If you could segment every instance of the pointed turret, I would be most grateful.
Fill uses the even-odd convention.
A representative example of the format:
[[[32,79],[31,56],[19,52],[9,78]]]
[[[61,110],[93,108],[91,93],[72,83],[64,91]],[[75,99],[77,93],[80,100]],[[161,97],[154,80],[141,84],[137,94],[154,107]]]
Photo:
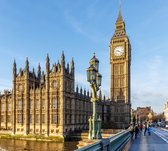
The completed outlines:
[[[33,66],[33,76],[35,79],[36,74],[35,76],[35,70]]]
[[[117,21],[118,22],[122,22],[123,20],[122,15],[121,6],[120,4],[119,11]]]
[[[58,59],[57,66],[61,64],[60,63]]]
[[[39,62],[38,69],[38,77],[40,80],[41,76],[41,67]]]
[[[70,66],[71,70],[70,72],[73,76],[74,74],[74,61],[72,57],[71,64],[71,68]]]
[[[69,75],[69,63],[67,63],[67,72]]]
[[[49,55],[47,53],[46,62],[46,75],[49,75],[50,67],[50,62]]]
[[[99,94],[99,100],[102,101],[102,91],[100,89]]]
[[[14,58],[13,69],[13,78],[15,78],[17,73],[17,71],[16,62]]]
[[[82,86],[80,89],[80,93],[82,96],[83,91]]]
[[[64,68],[65,64],[65,60],[64,51],[62,51],[61,62],[61,64]]]
[[[74,61],[72,57],[71,63],[71,67],[74,68]]]
[[[78,85],[76,87],[76,93],[78,93],[79,92]]]
[[[48,53],[47,52],[46,61],[46,65],[48,65],[50,60],[49,57]]]
[[[59,72],[61,68],[59,61],[58,59],[57,68]]]
[[[84,96],[86,96],[86,89],[84,89]]]
[[[65,69],[65,60],[64,51],[62,51],[61,60],[61,69],[62,75],[64,75]]]
[[[89,99],[89,90],[87,90],[87,96]]]
[[[26,58],[25,67],[25,71],[28,72],[29,72],[29,64],[28,57]]]

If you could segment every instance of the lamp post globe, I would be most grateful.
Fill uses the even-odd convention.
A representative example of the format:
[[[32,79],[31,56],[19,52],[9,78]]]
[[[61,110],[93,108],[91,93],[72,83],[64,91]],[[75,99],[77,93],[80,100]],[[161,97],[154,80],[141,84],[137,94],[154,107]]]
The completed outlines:
[[[99,67],[99,61],[96,57],[96,56],[95,52],[94,55],[90,61],[90,63],[89,61],[90,65],[93,65],[97,71],[98,73]]]
[[[96,70],[94,66],[92,65],[88,68],[87,69],[87,81],[92,84],[93,83],[96,81]]]
[[[97,73],[97,84],[99,88],[101,85],[102,78],[101,74]]]

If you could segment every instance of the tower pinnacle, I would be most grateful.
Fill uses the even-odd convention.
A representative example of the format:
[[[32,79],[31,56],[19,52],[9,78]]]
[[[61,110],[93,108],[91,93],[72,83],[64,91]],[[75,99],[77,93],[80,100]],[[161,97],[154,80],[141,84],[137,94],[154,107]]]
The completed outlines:
[[[15,78],[17,71],[16,62],[14,58],[13,69],[13,75]]]
[[[119,2],[119,8],[118,17],[115,24],[116,26],[115,33],[113,37],[121,37],[126,35],[125,27],[125,23],[122,16],[121,4],[121,0],[119,0],[120,4]]]
[[[121,4],[121,0],[119,0],[119,11],[118,15],[117,22],[119,21],[123,21],[122,14]]]
[[[29,65],[28,56],[26,59],[25,65],[25,69],[28,73],[29,69]]]

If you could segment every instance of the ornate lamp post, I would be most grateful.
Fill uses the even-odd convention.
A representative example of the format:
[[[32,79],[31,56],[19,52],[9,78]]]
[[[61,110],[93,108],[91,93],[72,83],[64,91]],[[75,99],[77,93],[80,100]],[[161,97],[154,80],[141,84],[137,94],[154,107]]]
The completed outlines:
[[[99,115],[99,118],[96,112],[97,110],[97,90],[98,92],[100,85],[101,87],[101,83],[102,77],[100,73],[98,73],[99,64],[99,60],[96,58],[95,53],[94,54],[93,58],[89,61],[90,66],[91,67],[87,68],[87,80],[90,84],[92,91],[92,96],[91,101],[93,104],[93,114],[94,115],[90,116],[89,121],[89,139],[100,139],[102,138],[101,133],[101,119]]]

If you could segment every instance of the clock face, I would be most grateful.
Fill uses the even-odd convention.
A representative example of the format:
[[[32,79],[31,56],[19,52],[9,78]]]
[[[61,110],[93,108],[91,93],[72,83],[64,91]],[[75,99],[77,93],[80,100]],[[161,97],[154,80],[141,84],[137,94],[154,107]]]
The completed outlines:
[[[124,54],[124,48],[121,46],[119,46],[115,48],[114,51],[114,55],[116,56],[120,56]]]

